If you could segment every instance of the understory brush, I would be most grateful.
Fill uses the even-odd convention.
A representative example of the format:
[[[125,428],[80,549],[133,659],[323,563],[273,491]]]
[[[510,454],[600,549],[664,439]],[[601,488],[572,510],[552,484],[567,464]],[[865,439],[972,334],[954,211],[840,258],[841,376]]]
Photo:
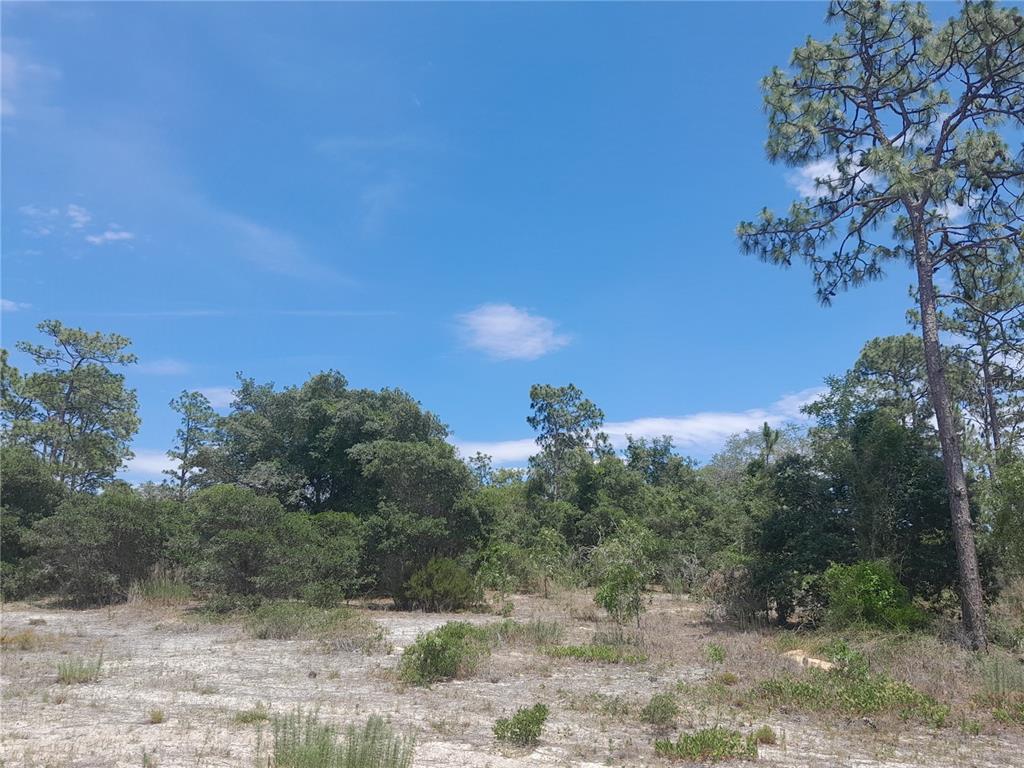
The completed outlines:
[[[644,662],[648,659],[644,654],[629,650],[622,646],[596,643],[585,645],[554,645],[543,648],[545,654],[554,658],[565,658],[588,662],[617,663],[635,664]]]

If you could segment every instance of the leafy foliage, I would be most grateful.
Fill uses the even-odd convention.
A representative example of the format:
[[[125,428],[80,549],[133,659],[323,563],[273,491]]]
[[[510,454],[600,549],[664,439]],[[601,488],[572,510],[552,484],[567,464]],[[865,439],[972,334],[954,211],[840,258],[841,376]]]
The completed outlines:
[[[833,626],[839,628],[866,624],[880,626],[887,629],[904,630],[919,628],[928,622],[926,616],[911,604],[907,590],[897,581],[890,568],[883,562],[874,561],[857,563],[849,566],[833,565],[824,573],[824,586],[828,599],[827,620]]]
[[[488,632],[465,622],[449,622],[444,625],[421,636],[403,652],[399,668],[399,678],[404,682],[416,685],[424,685],[449,680],[472,673],[481,659],[489,653]]]
[[[511,717],[498,719],[495,724],[493,730],[497,740],[520,746],[533,746],[538,743],[549,713],[549,708],[545,704],[539,703],[530,707],[522,708],[516,711]]]
[[[730,759],[749,759],[757,757],[757,743],[737,731],[720,726],[715,726],[690,733],[681,733],[676,741],[662,740],[655,741],[655,750],[657,754],[672,758],[706,762]]]
[[[404,591],[404,601],[416,607],[430,611],[448,611],[465,609],[479,601],[480,597],[473,578],[468,571],[453,560],[446,558],[434,558],[422,569],[414,573]]]

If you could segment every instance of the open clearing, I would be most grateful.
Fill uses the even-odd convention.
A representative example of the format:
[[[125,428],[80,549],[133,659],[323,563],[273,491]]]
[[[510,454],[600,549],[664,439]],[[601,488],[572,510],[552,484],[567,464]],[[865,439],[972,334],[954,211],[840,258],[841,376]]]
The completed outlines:
[[[971,735],[952,725],[937,730],[926,726],[753,709],[691,693],[722,670],[736,675],[735,689],[788,667],[766,636],[709,626],[696,602],[659,594],[643,620],[644,649],[650,660],[637,664],[603,664],[551,658],[531,648],[499,647],[472,677],[418,689],[397,684],[392,673],[402,651],[416,636],[453,618],[480,623],[501,620],[485,613],[450,615],[359,609],[386,630],[388,643],[371,653],[330,648],[316,641],[249,639],[237,623],[209,623],[187,610],[129,605],[97,610],[50,610],[19,603],[3,607],[4,634],[31,630],[32,648],[9,647],[3,652],[2,766],[138,766],[144,763],[160,766],[254,766],[266,752],[272,734],[267,722],[240,723],[235,716],[262,703],[273,713],[301,707],[318,709],[322,720],[339,724],[361,721],[376,712],[417,737],[416,766],[639,766],[671,764],[653,753],[652,741],[695,727],[723,724],[745,731],[766,723],[780,735],[777,745],[762,746],[757,763],[769,766],[1007,766],[1019,764],[1024,738],[1020,730],[998,729]],[[561,621],[571,642],[587,642],[604,629],[585,593],[567,592],[548,599],[516,596],[513,619]],[[536,701],[548,704],[552,712],[538,748],[531,750],[499,746],[491,734],[495,719]],[[682,711],[674,727],[662,729],[640,722],[639,711],[653,692],[679,690],[680,683],[690,685],[677,696]],[[99,681],[65,686],[57,678],[58,662],[73,658],[95,659],[103,656]],[[723,646],[726,661],[717,667],[705,658],[709,641]]]

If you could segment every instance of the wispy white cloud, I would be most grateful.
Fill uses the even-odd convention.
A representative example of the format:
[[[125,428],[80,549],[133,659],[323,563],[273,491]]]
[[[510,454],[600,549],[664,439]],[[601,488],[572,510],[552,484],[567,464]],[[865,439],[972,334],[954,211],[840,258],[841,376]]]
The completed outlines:
[[[806,164],[790,172],[786,178],[789,184],[803,197],[816,198],[828,194],[828,184],[840,181],[842,178],[835,160],[831,158],[824,158]],[[876,184],[883,178],[875,172],[865,169],[860,174],[856,183],[858,188],[866,184]],[[857,172],[855,167],[851,172]]]
[[[213,408],[225,408],[231,405],[234,399],[234,392],[231,387],[223,386],[210,387],[200,388],[198,391],[205,396]]]
[[[0,299],[0,309],[4,312],[15,312],[32,308],[31,304],[5,299]]]
[[[2,70],[2,88],[0,88],[0,114],[8,120],[34,110],[37,95],[62,75],[59,69],[44,65],[34,60],[25,52],[24,47],[17,41],[6,38],[3,41],[3,50],[0,54],[0,70]]]
[[[128,460],[119,473],[127,479],[139,482],[150,480],[158,480],[164,477],[163,471],[177,468],[178,461],[169,458],[165,452],[151,449],[134,449],[134,457]]]
[[[135,239],[134,233],[118,229],[109,229],[97,235],[87,235],[85,238],[86,242],[97,246],[112,242],[125,241],[129,241]]]
[[[183,361],[171,358],[165,358],[142,363],[137,366],[137,369],[140,373],[161,376],[173,376],[182,375],[189,372],[190,368],[189,364]]]
[[[464,343],[470,348],[482,351],[495,360],[533,360],[564,347],[571,342],[571,336],[557,331],[556,323],[550,319],[507,304],[484,304],[469,312],[458,316],[457,320]]]
[[[603,427],[614,447],[625,448],[627,434],[637,438],[652,438],[669,435],[679,450],[698,456],[710,456],[724,445],[727,439],[733,435],[759,428],[765,421],[774,426],[805,419],[800,408],[818,397],[822,391],[820,387],[783,396],[767,407],[733,412],[724,411],[696,413],[680,417],[643,417],[627,421],[607,422]],[[478,452],[489,454],[497,464],[520,464],[538,451],[534,439],[525,438],[505,441],[453,441],[463,456],[470,456]]]
[[[66,211],[66,215],[71,221],[71,227],[75,229],[81,229],[91,222],[92,216],[88,210],[81,206],[74,204],[68,204]]]

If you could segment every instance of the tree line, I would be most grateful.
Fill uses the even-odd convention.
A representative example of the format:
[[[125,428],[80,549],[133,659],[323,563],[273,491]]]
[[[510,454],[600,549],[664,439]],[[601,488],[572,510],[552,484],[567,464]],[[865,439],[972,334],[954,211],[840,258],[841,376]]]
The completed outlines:
[[[600,604],[623,622],[639,617],[650,586],[704,593],[733,618],[763,617],[782,624],[820,621],[829,608],[829,568],[869,564],[861,578],[890,578],[918,607],[886,618],[913,627],[945,611],[959,585],[941,447],[929,406],[924,349],[914,335],[872,339],[845,374],[828,378],[826,390],[805,408],[811,426],[763,427],[735,437],[704,466],[676,452],[670,437],[632,438],[618,451],[602,431],[604,413],[576,386],[535,385],[529,392],[528,424],[537,432],[537,452],[523,468],[499,468],[483,455],[460,457],[443,422],[404,391],[356,389],[338,371],[323,371],[300,385],[280,388],[240,376],[229,413],[219,416],[200,392],[184,392],[169,403],[180,417],[166,481],[133,487],[116,478],[138,423],[136,396],[117,369],[134,363],[126,338],[72,329],[48,320],[39,326],[49,345],[18,344],[37,367],[24,375],[2,357],[3,590],[7,598],[51,593],[78,605],[121,600],[156,568],[177,573],[199,593],[240,599],[299,598],[326,605],[365,595],[388,596],[401,606],[462,608],[488,593],[547,592],[553,584],[594,584]],[[994,424],[958,350],[947,349],[957,411],[958,435],[968,448],[967,476],[983,578],[992,597],[1024,573],[1024,442],[1020,370],[1001,371],[1014,379],[998,390]]]

